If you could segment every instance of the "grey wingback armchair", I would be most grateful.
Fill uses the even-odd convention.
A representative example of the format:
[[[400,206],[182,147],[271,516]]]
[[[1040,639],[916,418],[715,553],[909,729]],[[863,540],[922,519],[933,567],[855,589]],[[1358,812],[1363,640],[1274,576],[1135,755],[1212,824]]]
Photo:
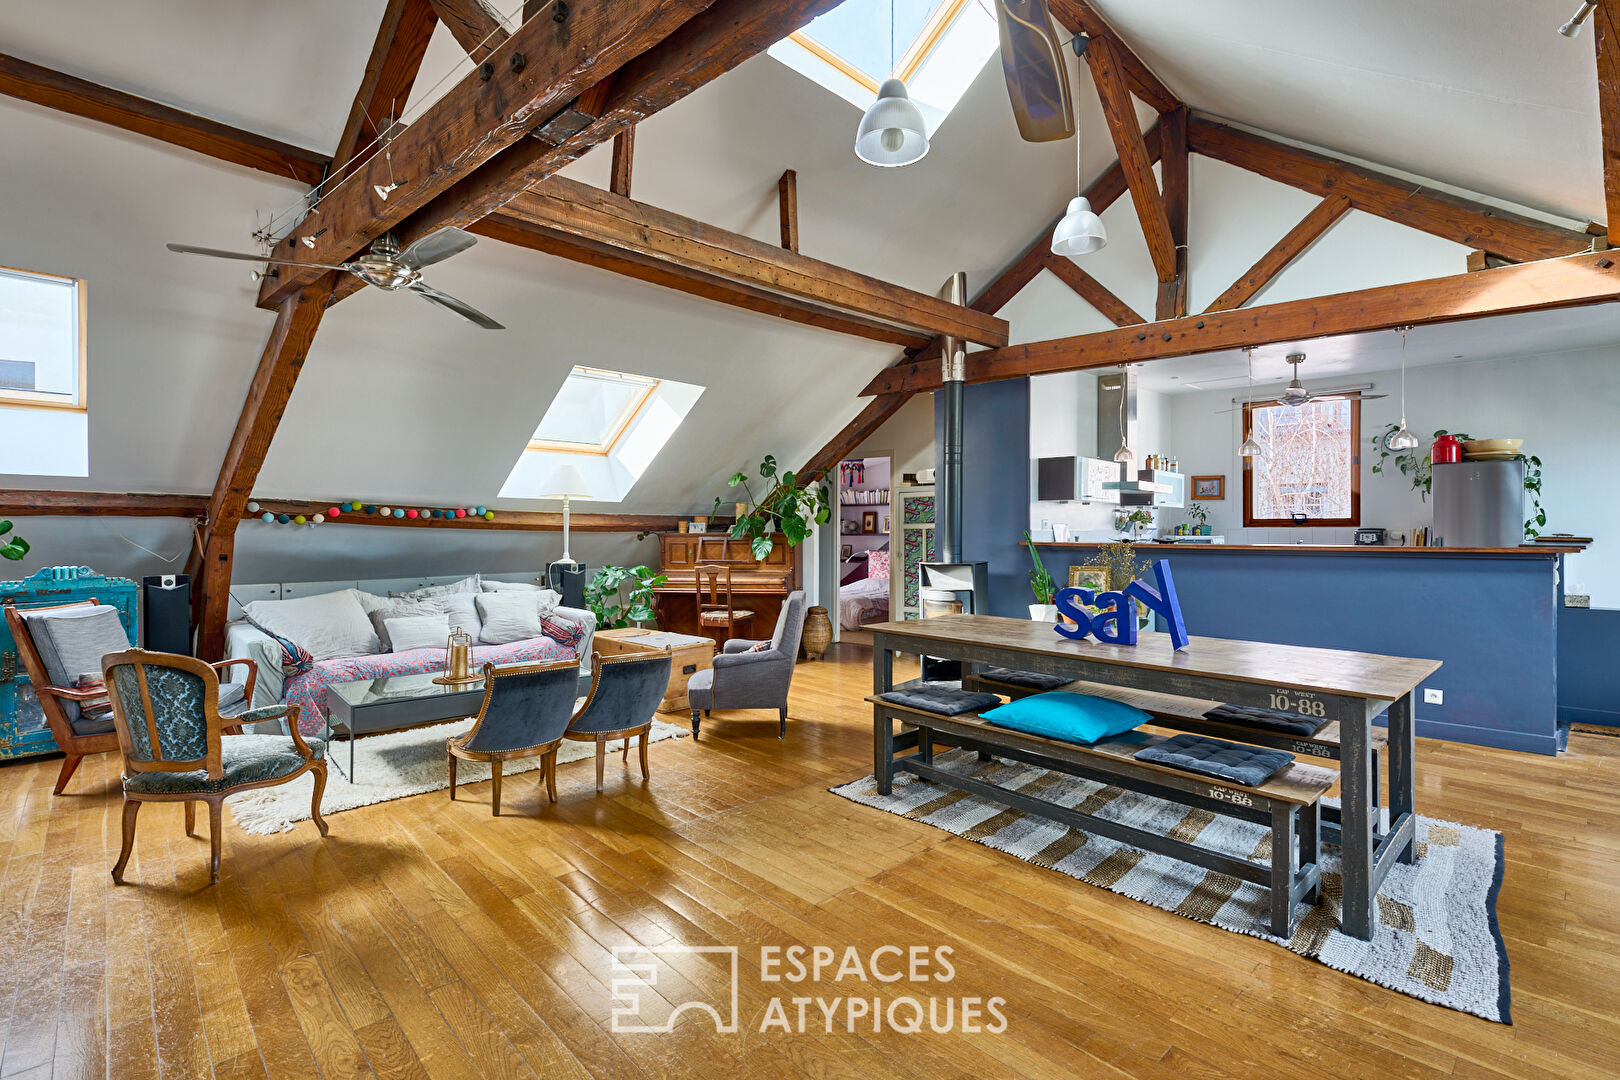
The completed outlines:
[[[712,669],[697,672],[688,683],[693,738],[699,735],[700,717],[715,709],[777,709],[779,713],[779,737],[785,737],[788,695],[799,647],[805,615],[805,594],[795,590],[785,599],[772,638],[767,642],[733,639],[726,642],[722,653],[714,657]]]

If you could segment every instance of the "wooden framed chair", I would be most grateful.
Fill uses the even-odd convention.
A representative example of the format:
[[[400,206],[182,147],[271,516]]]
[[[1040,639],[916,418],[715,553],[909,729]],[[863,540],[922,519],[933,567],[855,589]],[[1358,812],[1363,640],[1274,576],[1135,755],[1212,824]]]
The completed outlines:
[[[486,761],[491,766],[491,815],[500,814],[503,761],[542,755],[542,771],[552,802],[556,801],[554,775],[556,751],[571,720],[579,682],[578,660],[566,660],[497,668],[492,662],[482,667],[486,689],[472,730],[447,740],[450,799],[457,799],[457,759]]]
[[[138,812],[143,802],[185,802],[187,836],[194,833],[196,801],[208,803],[210,820],[210,882],[218,882],[222,833],[222,803],[227,796],[241,791],[284,784],[309,771],[315,775],[311,817],[323,838],[329,829],[319,813],[327,775],[323,740],[303,738],[298,729],[298,705],[276,705],[226,716],[219,711],[220,687],[215,666],[187,656],[132,649],[106,655],[101,666],[112,703],[117,739],[124,756],[122,850],[111,872],[114,882],[120,885],[134,842]],[[228,733],[236,725],[257,723],[279,718],[285,723],[287,735]]]
[[[623,754],[627,757],[631,737],[639,737],[640,762],[643,779],[649,779],[648,742],[650,726],[667,687],[672,663],[671,653],[650,654],[593,655],[592,683],[587,700],[570,722],[565,737],[570,740],[592,742],[596,744],[596,790],[602,792],[607,744],[616,739],[624,739]],[[549,787],[550,798],[555,803],[555,789]]]
[[[712,709],[777,709],[779,716],[779,738],[786,738],[787,704],[805,619],[805,593],[795,589],[784,602],[772,638],[767,642],[733,640],[726,643],[722,654],[714,657],[712,668],[694,674],[687,685],[693,738],[699,735],[700,715],[707,716]]]
[[[60,796],[85,755],[118,750],[120,745],[113,717],[83,715],[81,704],[108,696],[104,690],[80,691],[73,686],[81,675],[102,672],[104,655],[131,648],[116,608],[91,599],[69,604],[21,607],[7,603],[4,615],[23,665],[57,745],[65,756],[52,794]],[[217,673],[232,665],[247,665],[246,682],[230,684],[224,701],[227,712],[251,701],[257,670],[252,660],[234,659],[211,665]]]
[[[735,608],[732,585],[732,566],[728,564],[701,564],[694,567],[695,609],[699,625],[705,630],[712,629],[723,630],[725,636],[719,640],[721,644],[735,636],[740,626],[750,625],[754,614],[752,610]]]

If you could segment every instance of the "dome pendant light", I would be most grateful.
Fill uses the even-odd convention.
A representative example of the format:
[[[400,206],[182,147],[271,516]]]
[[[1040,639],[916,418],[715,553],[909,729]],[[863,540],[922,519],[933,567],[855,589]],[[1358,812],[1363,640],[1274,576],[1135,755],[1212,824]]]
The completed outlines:
[[[1244,458],[1258,458],[1263,456],[1263,449],[1250,433],[1244,440],[1239,447],[1240,456]],[[1248,372],[1249,395],[1252,399],[1252,359],[1253,345],[1245,348]]]
[[[910,99],[903,81],[892,77],[883,82],[876,99],[865,111],[858,127],[854,148],[857,156],[866,163],[880,167],[901,167],[918,161],[928,153],[929,145],[925,122],[919,109]],[[897,0],[891,0],[891,33],[890,37],[891,73],[894,65],[894,5]]]
[[[1401,388],[1401,421],[1398,429],[1385,438],[1385,447],[1392,451],[1403,451],[1416,448],[1419,444],[1419,439],[1407,428],[1406,411],[1406,338],[1409,327],[1402,327],[1400,331],[1402,344]]]
[[[1052,237],[1050,250],[1053,254],[1063,256],[1079,256],[1096,252],[1107,245],[1108,240],[1105,226],[1098,215],[1092,211],[1088,198],[1080,193],[1069,202],[1064,215],[1055,228]],[[1076,190],[1082,193],[1085,189],[1081,173],[1080,140],[1077,124],[1075,137],[1076,153]]]

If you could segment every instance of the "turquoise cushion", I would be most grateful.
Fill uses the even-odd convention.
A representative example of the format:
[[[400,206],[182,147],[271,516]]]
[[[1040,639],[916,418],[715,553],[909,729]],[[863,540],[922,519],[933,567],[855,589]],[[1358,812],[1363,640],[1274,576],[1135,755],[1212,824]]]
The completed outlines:
[[[1025,697],[980,714],[984,719],[999,726],[1059,740],[1088,744],[1129,731],[1152,719],[1150,714],[1127,704],[1106,698],[1069,692],[1049,692]]]
[[[278,735],[243,734],[224,736],[221,741],[222,779],[210,780],[205,769],[183,772],[153,771],[133,773],[123,779],[124,791],[141,794],[214,793],[243,784],[275,779],[297,771],[306,763],[298,753],[290,737]],[[317,760],[324,756],[325,743],[317,737],[306,736],[305,741]]]

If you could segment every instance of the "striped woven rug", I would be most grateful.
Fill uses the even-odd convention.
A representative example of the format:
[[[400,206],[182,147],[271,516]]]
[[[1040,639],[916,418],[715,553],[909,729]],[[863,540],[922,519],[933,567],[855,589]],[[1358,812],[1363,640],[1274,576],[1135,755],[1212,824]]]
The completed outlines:
[[[1510,1023],[1508,961],[1494,911],[1503,871],[1501,833],[1419,817],[1416,865],[1394,865],[1377,897],[1374,939],[1365,943],[1339,931],[1340,885],[1338,846],[1323,844],[1321,902],[1302,916],[1290,941],[1269,934],[1269,892],[1262,887],[1015,810],[908,773],[897,774],[890,797],[879,796],[873,775],[830,790],[844,798],[930,825],[1038,865],[1199,922],[1269,940],[1336,969],[1420,999],[1502,1023]],[[1266,827],[1000,758],[981,763],[972,751],[954,750],[936,754],[936,765],[1093,815],[1269,865],[1270,837]]]

